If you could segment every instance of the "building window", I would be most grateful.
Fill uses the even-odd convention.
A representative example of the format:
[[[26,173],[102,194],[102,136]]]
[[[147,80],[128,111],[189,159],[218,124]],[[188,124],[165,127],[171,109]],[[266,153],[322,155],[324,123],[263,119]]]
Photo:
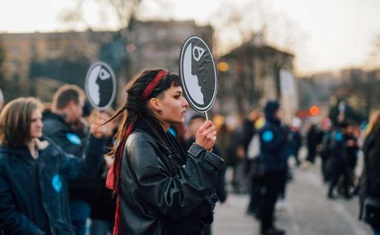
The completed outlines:
[[[18,49],[20,48],[16,46],[12,46],[10,49],[10,53],[11,55],[15,55],[18,54],[20,49]]]
[[[18,70],[20,67],[20,62],[16,60],[13,60],[11,64],[11,69],[14,71]]]
[[[33,57],[36,56],[37,53],[36,46],[37,45],[33,44],[31,45],[30,45],[29,49],[30,53]]]
[[[48,41],[48,50],[50,51],[54,51],[58,50],[59,46],[59,42],[54,40],[50,40],[52,41]]]
[[[13,84],[19,84],[20,80],[20,78],[18,74],[14,74],[12,77],[12,80]]]

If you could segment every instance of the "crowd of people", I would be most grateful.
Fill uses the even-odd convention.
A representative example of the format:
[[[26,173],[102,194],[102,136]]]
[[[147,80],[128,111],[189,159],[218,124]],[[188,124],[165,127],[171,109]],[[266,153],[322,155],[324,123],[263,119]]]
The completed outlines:
[[[326,197],[331,200],[341,197],[349,200],[359,194],[361,199],[361,218],[372,226],[375,234],[379,234],[379,207],[375,207],[380,197],[380,110],[374,113],[365,131],[361,131],[358,125],[347,118],[343,118],[337,122],[324,118],[320,125],[303,123],[296,118],[286,125],[283,119],[280,103],[276,101],[267,101],[263,108],[252,111],[240,124],[231,129],[226,117],[218,115],[211,122],[204,114],[194,113],[190,116],[185,113],[189,106],[183,95],[180,77],[163,69],[147,69],[138,74],[126,87],[127,97],[124,103],[115,111],[111,109],[99,110],[89,107],[84,91],[76,85],[64,85],[57,90],[50,104],[43,104],[35,97],[20,97],[5,104],[0,113],[0,235],[103,235],[116,234],[211,235],[215,203],[223,203],[228,200],[228,193],[247,193],[250,199],[246,212],[260,222],[260,235],[282,235],[286,232],[275,225],[275,208],[278,201],[285,198],[287,182],[293,179],[289,159],[294,158],[294,167],[311,168],[320,159],[322,180],[327,184]],[[364,172],[358,176],[356,169],[360,151],[364,157]],[[299,154],[302,145],[307,149],[307,157],[301,158]],[[226,180],[226,172],[230,168],[233,172],[231,181]]]
[[[287,182],[292,180],[292,174],[290,165],[306,169],[313,167],[319,160],[321,168],[322,181],[326,184],[326,199],[333,200],[339,198],[349,200],[356,196],[360,197],[360,218],[369,224],[373,229],[375,234],[379,234],[380,214],[379,186],[380,174],[379,162],[380,156],[378,139],[380,130],[380,111],[375,111],[368,124],[358,123],[346,117],[342,117],[338,120],[331,120],[327,117],[322,119],[320,123],[304,123],[303,128],[301,119],[294,118],[288,125],[282,121],[279,103],[269,101],[263,109],[263,119],[260,111],[251,113],[248,118],[230,134],[232,137],[230,154],[228,156],[234,158],[227,161],[234,170],[232,182],[232,188],[235,193],[249,193],[250,201],[247,207],[247,213],[255,217],[261,222],[261,234],[282,234],[286,232],[273,226],[274,207],[277,202],[281,202],[285,198]],[[306,151],[304,158],[300,159],[299,155],[302,145]],[[363,167],[358,169],[358,162],[361,155],[363,160]]]
[[[204,120],[196,130],[190,147],[185,149],[184,141],[180,139],[180,129],[184,123],[186,110],[189,106],[183,95],[179,76],[162,69],[141,71],[127,86],[127,99],[117,112],[110,110],[94,110],[86,114],[85,95],[82,89],[74,85],[65,85],[58,89],[50,104],[41,104],[37,98],[23,97],[8,102],[1,111],[0,120],[0,232],[5,235],[16,234],[79,234],[210,234],[214,206],[218,199],[216,185],[219,173],[224,165],[223,159],[215,154],[216,128],[212,121]]]

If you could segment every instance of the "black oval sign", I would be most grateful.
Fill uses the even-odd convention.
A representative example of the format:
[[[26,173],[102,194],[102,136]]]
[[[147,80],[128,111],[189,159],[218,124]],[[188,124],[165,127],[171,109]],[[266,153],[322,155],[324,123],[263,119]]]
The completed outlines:
[[[215,101],[217,90],[217,80],[215,63],[211,51],[205,42],[200,38],[196,36],[192,36],[187,39],[182,47],[180,55],[180,67],[179,69],[185,96],[192,108],[199,112],[205,112],[210,109]]]
[[[85,88],[88,100],[93,107],[97,109],[102,110],[109,108],[115,98],[116,94],[116,79],[115,75],[113,71],[109,65],[103,62],[95,62],[89,69],[86,76],[86,81]]]

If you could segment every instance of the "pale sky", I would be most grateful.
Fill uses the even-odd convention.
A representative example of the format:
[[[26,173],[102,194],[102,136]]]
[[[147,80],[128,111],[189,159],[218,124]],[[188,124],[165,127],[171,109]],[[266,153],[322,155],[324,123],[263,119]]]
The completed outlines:
[[[283,37],[284,33],[279,31],[289,31],[288,24],[280,21],[285,20],[297,29],[297,33],[300,39],[294,44],[295,66],[298,72],[302,73],[335,70],[351,66],[363,66],[368,59],[370,53],[373,48],[373,41],[376,35],[380,35],[380,0],[266,0],[266,9],[269,20],[277,21],[276,25],[279,37]],[[67,8],[73,1],[67,0],[0,0],[0,32],[30,32],[39,31],[43,32],[61,30],[65,28],[58,18],[63,9]],[[175,18],[182,19],[194,19],[198,22],[204,22],[218,7],[224,1],[237,3],[255,0],[175,0],[171,11]],[[95,10],[89,5],[84,13],[89,16],[98,14]],[[275,38],[271,41],[285,41],[283,38]]]

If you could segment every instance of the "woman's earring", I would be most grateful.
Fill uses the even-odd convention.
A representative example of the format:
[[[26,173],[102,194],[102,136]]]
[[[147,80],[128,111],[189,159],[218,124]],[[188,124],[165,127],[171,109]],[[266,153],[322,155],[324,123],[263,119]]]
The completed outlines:
[[[162,110],[160,109],[156,111],[159,113],[157,114],[162,114]]]

